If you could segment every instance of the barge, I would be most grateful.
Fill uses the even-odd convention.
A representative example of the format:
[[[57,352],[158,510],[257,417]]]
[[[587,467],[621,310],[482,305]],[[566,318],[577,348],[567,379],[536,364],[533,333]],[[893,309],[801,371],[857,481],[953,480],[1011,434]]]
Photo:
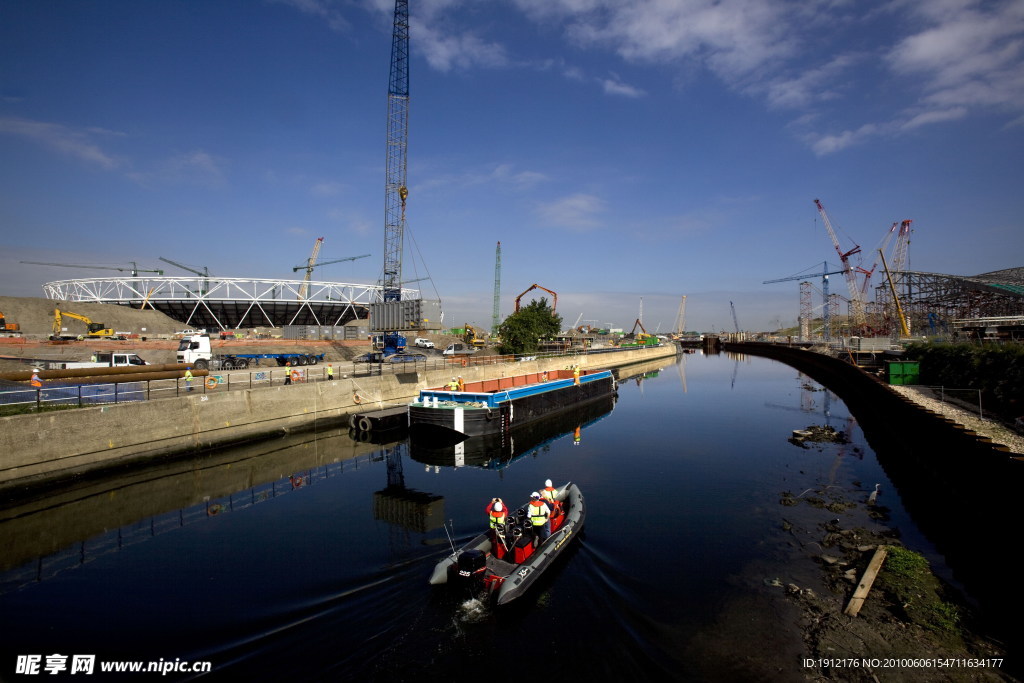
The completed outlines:
[[[524,425],[574,405],[615,393],[616,383],[611,370],[570,370],[566,369],[477,381],[466,383],[460,391],[437,388],[421,390],[417,400],[409,405],[409,428],[414,437],[424,435],[444,438],[474,436],[507,432],[515,426]]]

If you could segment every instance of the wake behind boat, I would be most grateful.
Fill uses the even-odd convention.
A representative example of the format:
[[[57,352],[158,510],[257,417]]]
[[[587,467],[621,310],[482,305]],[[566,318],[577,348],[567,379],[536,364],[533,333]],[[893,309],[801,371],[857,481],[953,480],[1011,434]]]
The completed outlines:
[[[503,530],[487,530],[436,564],[429,582],[434,585],[459,582],[484,588],[497,605],[503,605],[522,595],[582,530],[586,510],[583,496],[578,487],[571,483],[565,483],[556,493],[558,515],[551,518],[551,535],[535,549],[526,505],[508,514],[508,522]]]

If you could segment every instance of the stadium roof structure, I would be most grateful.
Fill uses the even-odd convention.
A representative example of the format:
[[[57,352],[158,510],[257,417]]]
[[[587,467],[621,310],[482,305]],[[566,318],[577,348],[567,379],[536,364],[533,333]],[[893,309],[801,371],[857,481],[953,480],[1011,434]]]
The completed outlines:
[[[931,316],[950,323],[955,320],[1021,316],[1024,312],[1024,266],[970,276],[961,276],[911,271],[898,272],[893,274],[901,304],[908,313],[920,316]],[[876,287],[876,302],[887,304],[892,300],[887,285]]]
[[[206,277],[125,277],[91,278],[49,282],[43,285],[46,297],[53,300],[116,304],[139,309],[148,306],[186,325],[198,328],[227,329],[246,327],[279,327],[287,325],[315,325],[334,326],[368,316],[369,304],[382,300],[381,287],[376,285],[295,280]],[[418,298],[418,290],[402,289],[402,298]]]

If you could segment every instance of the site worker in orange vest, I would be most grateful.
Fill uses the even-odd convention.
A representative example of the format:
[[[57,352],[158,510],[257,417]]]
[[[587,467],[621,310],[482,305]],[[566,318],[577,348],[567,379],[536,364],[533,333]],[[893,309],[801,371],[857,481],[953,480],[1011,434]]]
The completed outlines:
[[[531,493],[531,500],[527,507],[528,512],[528,516],[531,522],[535,541],[535,546],[542,544],[550,535],[550,508],[541,498],[538,492]]]
[[[30,386],[37,388],[42,388],[42,383],[38,375],[40,371],[38,368],[34,368],[33,373],[30,380]]]

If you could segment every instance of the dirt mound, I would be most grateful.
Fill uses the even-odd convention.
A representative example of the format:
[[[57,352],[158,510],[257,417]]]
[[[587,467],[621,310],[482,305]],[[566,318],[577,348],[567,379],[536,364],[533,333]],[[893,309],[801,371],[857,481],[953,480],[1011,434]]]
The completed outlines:
[[[55,307],[59,306],[63,312],[71,312],[82,315],[117,331],[143,335],[171,334],[184,328],[183,324],[155,310],[140,310],[113,304],[56,301],[44,298],[0,296],[0,310],[8,322],[18,323],[22,334],[28,337],[50,336],[52,329]],[[86,327],[84,322],[65,316],[62,325],[70,333],[86,333]]]

